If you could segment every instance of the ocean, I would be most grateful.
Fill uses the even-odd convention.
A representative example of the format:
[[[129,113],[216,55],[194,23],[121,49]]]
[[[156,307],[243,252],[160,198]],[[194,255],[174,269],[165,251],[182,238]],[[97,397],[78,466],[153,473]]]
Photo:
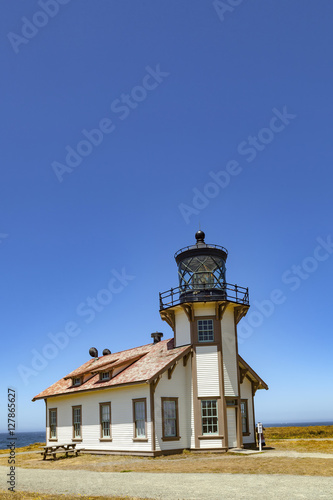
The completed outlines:
[[[319,422],[304,422],[276,423],[268,423],[262,422],[265,428],[266,427],[298,427],[319,426],[326,426],[333,425],[333,421],[324,421]]]
[[[45,430],[40,432],[19,432],[15,433],[16,441],[16,448],[27,446],[34,443],[38,442],[45,443]],[[8,444],[12,438],[8,433],[0,433],[0,449],[8,449]]]
[[[15,434],[16,440],[16,448],[27,446],[36,442],[45,443],[45,430],[40,432],[18,432]],[[319,426],[329,425],[333,425],[333,421],[327,421],[323,422],[301,422],[279,423],[268,423],[262,422],[265,428],[272,427],[287,427],[292,426],[296,427]],[[7,449],[8,447],[9,438],[8,433],[0,433],[0,449]]]

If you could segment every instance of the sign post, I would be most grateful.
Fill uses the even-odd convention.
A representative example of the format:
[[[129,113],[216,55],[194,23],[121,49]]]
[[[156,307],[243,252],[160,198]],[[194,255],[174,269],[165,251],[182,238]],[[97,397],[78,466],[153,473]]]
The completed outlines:
[[[262,437],[263,427],[261,422],[258,422],[257,427],[258,437],[259,447],[259,451],[262,451]]]

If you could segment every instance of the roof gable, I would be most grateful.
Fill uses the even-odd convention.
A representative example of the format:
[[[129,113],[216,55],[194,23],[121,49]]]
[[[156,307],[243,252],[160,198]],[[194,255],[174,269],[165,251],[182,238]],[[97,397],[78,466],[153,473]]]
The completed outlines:
[[[243,370],[244,375],[248,376],[251,380],[257,384],[257,389],[264,389],[268,390],[268,386],[259,376],[245,361],[242,357],[238,355],[239,366],[240,370]]]

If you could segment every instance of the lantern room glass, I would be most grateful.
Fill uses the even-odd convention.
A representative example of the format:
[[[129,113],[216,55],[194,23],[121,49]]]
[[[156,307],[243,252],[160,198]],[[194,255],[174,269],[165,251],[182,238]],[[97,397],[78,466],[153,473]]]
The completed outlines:
[[[223,289],[225,282],[225,274],[226,268],[224,259],[210,255],[197,255],[194,257],[189,257],[182,260],[178,265],[179,285],[182,291],[193,290],[218,289]]]

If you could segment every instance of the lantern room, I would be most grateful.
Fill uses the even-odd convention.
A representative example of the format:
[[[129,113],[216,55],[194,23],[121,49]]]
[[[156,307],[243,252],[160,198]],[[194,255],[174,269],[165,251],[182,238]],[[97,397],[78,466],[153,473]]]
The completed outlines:
[[[165,310],[178,304],[215,301],[217,302],[226,301],[249,305],[248,289],[237,285],[228,284],[226,281],[226,261],[228,253],[226,248],[218,245],[205,243],[205,233],[200,230],[195,234],[196,242],[194,245],[185,247],[176,252],[174,256],[178,267],[178,286],[160,294],[160,310]]]
[[[178,272],[180,295],[180,300],[188,301],[213,300],[221,299],[225,294],[226,274],[226,265],[227,251],[224,247],[206,244],[204,240],[206,234],[200,230],[195,235],[196,241],[195,245],[183,248],[175,254],[175,258],[178,268]]]

